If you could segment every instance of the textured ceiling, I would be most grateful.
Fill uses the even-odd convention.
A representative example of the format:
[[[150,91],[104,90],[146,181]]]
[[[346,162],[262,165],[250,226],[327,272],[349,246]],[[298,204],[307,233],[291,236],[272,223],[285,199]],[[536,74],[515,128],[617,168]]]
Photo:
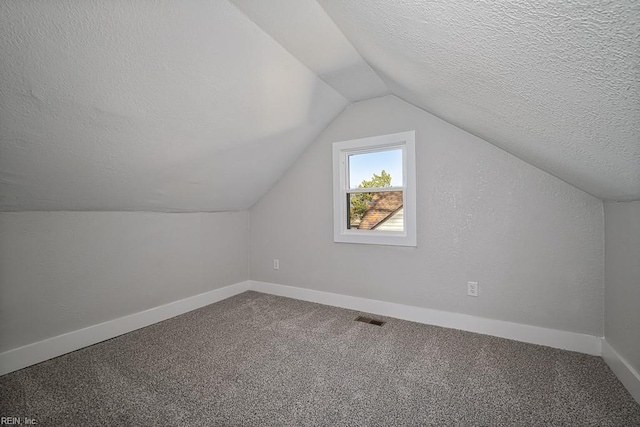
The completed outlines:
[[[380,0],[318,0],[365,59],[382,78],[394,94],[498,146],[532,164],[600,198],[622,200],[640,199],[640,2],[636,0],[603,1],[577,0],[525,2],[520,1]]]
[[[323,128],[349,103],[346,99],[318,77],[228,1],[221,1],[26,1],[0,2],[0,203],[0,210],[118,210],[215,211],[247,208],[265,193]]]
[[[254,0],[231,0],[234,4],[322,79],[351,101],[360,101],[389,94],[388,88],[376,73],[364,60],[316,0],[278,0],[274,1]]]
[[[215,211],[247,208],[266,192],[314,138],[352,101],[379,96],[390,92],[482,138],[602,199],[640,200],[640,1],[501,2],[381,0],[258,0],[56,1],[4,0],[0,6],[0,210],[116,210]]]

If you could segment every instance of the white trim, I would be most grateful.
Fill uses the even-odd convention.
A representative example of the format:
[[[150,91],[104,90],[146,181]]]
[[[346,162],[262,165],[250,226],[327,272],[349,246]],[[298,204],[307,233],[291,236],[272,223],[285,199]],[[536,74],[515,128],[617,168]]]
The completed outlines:
[[[248,281],[244,281],[143,311],[57,336],[10,350],[0,354],[0,376],[62,355],[118,336],[182,314],[228,298],[248,290]]]
[[[602,357],[614,373],[626,388],[634,399],[640,404],[640,374],[624,358],[620,356],[614,348],[607,342],[605,337],[602,342]]]
[[[373,193],[390,192],[405,191],[405,187],[382,187],[378,188],[362,188],[352,189],[346,190],[346,193],[353,194]]]
[[[536,344],[593,355],[600,356],[601,352],[601,338],[589,335],[497,320],[456,313],[399,304],[308,289],[250,280],[248,289],[260,292],[349,309],[426,324],[462,330]]]
[[[333,143],[332,149],[333,159],[333,200],[334,222],[334,242],[343,243],[373,244],[399,246],[417,246],[416,205],[416,173],[415,150],[415,131],[408,131],[398,133],[338,142]],[[404,230],[400,232],[395,232],[375,230],[351,230],[347,228],[347,193],[378,192],[384,191],[403,191],[404,220]],[[399,187],[391,187],[380,189],[351,189],[348,174],[348,156],[355,153],[365,153],[397,148],[402,150],[403,172],[403,185]]]
[[[225,299],[249,290],[355,310],[427,324],[457,329],[594,355],[601,355],[601,338],[594,336],[460,314],[363,298],[257,281],[248,280],[164,305],[23,346],[0,354],[0,376],[141,328]],[[640,388],[640,377],[608,344],[603,351],[607,362],[636,399]]]

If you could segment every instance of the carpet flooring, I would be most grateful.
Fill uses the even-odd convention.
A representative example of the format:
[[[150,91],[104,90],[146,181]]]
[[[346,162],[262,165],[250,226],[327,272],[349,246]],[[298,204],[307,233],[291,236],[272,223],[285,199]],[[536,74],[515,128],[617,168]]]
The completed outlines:
[[[388,323],[378,326],[353,321],[362,313],[248,291],[215,304],[1,377],[0,382],[0,415],[34,418],[40,426],[419,426],[640,426],[640,406],[633,400],[601,358],[477,334],[375,316]]]

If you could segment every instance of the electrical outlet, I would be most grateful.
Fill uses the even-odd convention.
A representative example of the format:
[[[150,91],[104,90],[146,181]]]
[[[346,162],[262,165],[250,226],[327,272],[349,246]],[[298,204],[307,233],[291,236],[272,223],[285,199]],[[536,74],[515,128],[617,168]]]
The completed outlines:
[[[273,269],[275,270],[279,270],[279,260],[277,259],[273,259]]]
[[[467,286],[468,286],[467,292],[468,296],[478,297],[478,295],[479,287],[477,282],[468,282]]]

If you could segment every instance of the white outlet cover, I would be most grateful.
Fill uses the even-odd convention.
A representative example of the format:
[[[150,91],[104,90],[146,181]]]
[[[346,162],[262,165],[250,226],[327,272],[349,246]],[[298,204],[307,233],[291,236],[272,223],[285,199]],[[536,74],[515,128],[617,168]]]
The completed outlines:
[[[472,296],[477,297],[478,295],[479,288],[478,286],[478,282],[468,282],[468,293],[467,291],[468,296]]]
[[[279,268],[279,261],[278,259],[274,259],[273,262],[273,269],[278,270]]]

